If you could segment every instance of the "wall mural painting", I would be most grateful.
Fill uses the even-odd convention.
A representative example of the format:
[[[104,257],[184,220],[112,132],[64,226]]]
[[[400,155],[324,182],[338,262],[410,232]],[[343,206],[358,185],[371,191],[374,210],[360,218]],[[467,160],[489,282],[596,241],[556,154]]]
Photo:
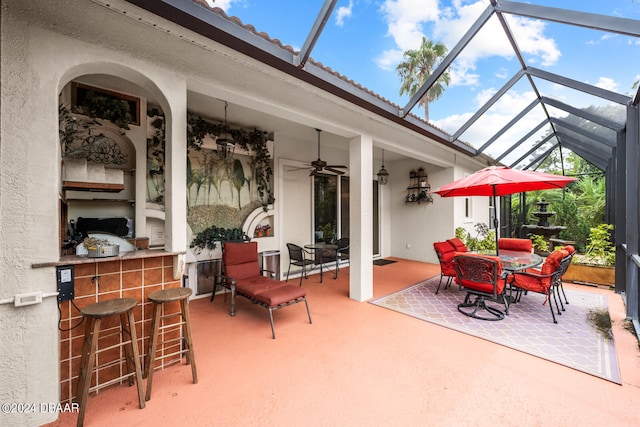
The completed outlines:
[[[275,202],[272,191],[273,183],[273,163],[267,145],[266,133],[258,129],[231,129],[225,124],[215,124],[189,113],[187,132],[187,222],[194,236],[212,226],[228,229],[240,228],[251,212],[260,207],[264,209]],[[150,133],[147,140],[147,202],[154,203],[163,206],[165,197],[165,124],[162,112],[153,107],[148,113],[148,117]],[[236,152],[231,160],[222,160],[214,149],[205,147],[207,144],[215,146],[215,138],[223,131],[231,134],[237,145]]]
[[[215,226],[229,229],[241,227],[244,220],[251,212],[262,205],[255,182],[255,173],[251,166],[251,156],[235,154],[234,158],[228,161],[221,160],[215,150],[203,148],[197,151],[193,150],[189,152],[187,160],[187,200],[188,212],[187,221],[194,235],[211,226]]]

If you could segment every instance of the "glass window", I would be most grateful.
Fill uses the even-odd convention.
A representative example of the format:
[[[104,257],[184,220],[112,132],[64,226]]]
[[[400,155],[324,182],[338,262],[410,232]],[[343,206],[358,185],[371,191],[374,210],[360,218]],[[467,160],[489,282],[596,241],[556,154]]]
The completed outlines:
[[[314,229],[315,233],[314,242],[332,242],[336,236],[337,229],[338,205],[337,193],[338,181],[336,175],[318,174],[314,176]]]

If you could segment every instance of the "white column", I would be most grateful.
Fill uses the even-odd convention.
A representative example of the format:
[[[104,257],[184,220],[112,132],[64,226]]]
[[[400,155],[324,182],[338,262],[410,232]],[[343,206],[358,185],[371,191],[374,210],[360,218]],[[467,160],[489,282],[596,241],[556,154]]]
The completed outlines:
[[[349,212],[350,220],[350,298],[359,301],[364,301],[373,297],[373,266],[372,261],[373,239],[372,231],[373,224],[372,165],[373,143],[372,138],[366,134],[350,140],[349,147],[350,195],[350,208]]]
[[[187,148],[186,144],[187,108],[187,98],[186,85],[176,84],[169,93],[165,92],[171,109],[167,112],[166,127],[166,141],[165,154],[166,158],[165,187],[165,250],[175,252],[185,252],[187,248],[187,240],[186,173],[186,166]]]

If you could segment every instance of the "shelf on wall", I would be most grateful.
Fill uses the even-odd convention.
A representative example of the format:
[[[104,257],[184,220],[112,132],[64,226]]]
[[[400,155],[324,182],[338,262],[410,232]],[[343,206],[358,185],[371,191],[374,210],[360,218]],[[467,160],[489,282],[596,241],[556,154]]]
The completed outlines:
[[[431,188],[428,182],[428,177],[422,166],[417,172],[413,170],[410,173],[410,184],[407,188],[407,194],[405,199],[405,203],[432,203],[433,199],[430,193]]]
[[[63,190],[87,191],[100,192],[119,192],[125,189],[125,185],[120,183],[87,182],[73,181],[63,181]]]

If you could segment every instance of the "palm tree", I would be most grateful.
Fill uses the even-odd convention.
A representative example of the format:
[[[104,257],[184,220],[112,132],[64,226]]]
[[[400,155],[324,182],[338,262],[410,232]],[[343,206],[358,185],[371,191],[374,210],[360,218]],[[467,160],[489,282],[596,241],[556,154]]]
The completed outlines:
[[[402,82],[400,90],[400,95],[408,94],[412,96],[416,93],[441,61],[446,56],[447,50],[446,46],[440,42],[434,43],[423,36],[420,48],[416,50],[408,50],[404,52],[403,57],[406,60],[395,67]],[[429,120],[428,104],[441,96],[444,91],[444,86],[448,86],[450,80],[450,76],[448,72],[444,72],[430,88],[420,100],[418,104],[424,106],[425,114],[425,119]]]

